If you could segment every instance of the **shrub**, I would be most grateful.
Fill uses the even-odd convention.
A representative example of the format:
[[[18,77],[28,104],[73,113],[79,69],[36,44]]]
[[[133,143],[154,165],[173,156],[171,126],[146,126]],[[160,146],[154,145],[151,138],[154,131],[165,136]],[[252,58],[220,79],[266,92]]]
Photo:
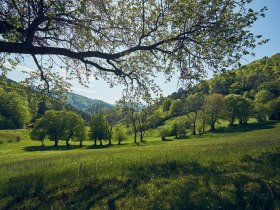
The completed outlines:
[[[166,140],[165,138],[170,135],[170,130],[166,127],[161,127],[159,130],[160,135],[163,141]]]
[[[118,141],[119,146],[120,145],[122,141],[126,140],[127,138],[125,131],[125,130],[119,127],[117,127],[114,133],[114,140]]]

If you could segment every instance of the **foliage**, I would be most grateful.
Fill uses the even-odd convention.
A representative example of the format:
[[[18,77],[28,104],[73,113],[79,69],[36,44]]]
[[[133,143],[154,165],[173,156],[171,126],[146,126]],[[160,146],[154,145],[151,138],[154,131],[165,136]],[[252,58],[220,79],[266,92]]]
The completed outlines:
[[[94,140],[94,145],[96,145],[96,141],[98,140],[100,141],[100,145],[102,145],[102,140],[110,138],[109,137],[109,127],[107,122],[106,121],[105,116],[100,113],[98,114],[93,114],[92,117],[90,124],[89,123],[90,129],[90,139]]]
[[[161,127],[159,130],[160,136],[164,142],[165,139],[166,141],[166,137],[170,135],[170,131],[168,127]]]
[[[179,71],[180,78],[186,80],[197,80],[205,75],[205,67],[217,70],[236,63],[245,55],[250,54],[249,49],[253,49],[258,44],[262,44],[268,41],[262,39],[260,35],[253,35],[249,29],[259,17],[264,16],[265,8],[255,11],[248,6],[251,0],[242,0],[234,1],[222,0],[213,2],[212,0],[198,1],[175,0],[149,1],[120,0],[112,1],[84,1],[77,0],[67,1],[63,0],[55,1],[23,1],[1,0],[0,27],[0,51],[3,59],[10,59],[16,63],[21,62],[26,54],[31,56],[38,68],[38,72],[33,72],[33,76],[45,81],[41,89],[46,91],[66,88],[65,84],[60,81],[64,79],[59,76],[56,70],[61,68],[66,69],[68,78],[78,78],[82,83],[92,75],[96,78],[102,78],[109,82],[111,86],[122,84],[133,87],[139,95],[150,97],[149,91],[158,92],[153,80],[159,72],[163,72],[169,79],[175,71]],[[62,62],[55,62],[61,58]]]
[[[162,108],[164,112],[169,112],[172,102],[172,99],[167,97],[167,98],[164,99],[162,103]]]
[[[198,112],[203,108],[205,101],[205,95],[199,92],[192,95],[189,95],[185,100],[185,107],[187,115],[186,115],[189,120],[191,121],[193,129],[193,133],[195,136],[196,132],[196,124],[198,116]]]
[[[82,141],[86,139],[86,134],[85,125],[84,121],[81,116],[76,113],[67,111],[62,111],[61,114],[65,120],[63,128],[64,128],[65,132],[63,136],[62,140],[66,140],[66,145],[69,146],[69,141],[71,140],[78,141],[80,142],[80,146],[82,146]]]
[[[184,107],[183,100],[181,99],[177,99],[173,101],[170,107],[170,116],[178,116],[183,114],[184,112]]]
[[[108,123],[109,129],[108,140],[109,138],[109,145],[113,144],[111,142],[113,134],[113,128],[121,118],[121,114],[119,109],[117,108],[112,108],[114,109],[110,109],[106,111],[105,111],[104,115],[105,113],[106,122]]]
[[[113,137],[115,141],[116,140],[118,143],[120,145],[122,141],[126,140],[127,138],[126,134],[124,129],[120,127],[116,127]]]
[[[50,110],[45,113],[45,115],[36,122],[35,121],[34,127],[30,135],[33,139],[42,141],[42,145],[45,138],[48,137],[49,140],[55,141],[55,146],[57,146],[59,140],[66,140],[66,145],[69,146],[69,139],[75,140],[79,140],[81,145],[82,140],[86,137],[85,130],[84,122],[81,117],[77,114],[69,111],[58,111]]]
[[[224,113],[227,120],[229,120],[231,127],[237,117],[239,120],[239,124],[242,124],[247,123],[248,120],[251,115],[252,117],[252,102],[248,99],[239,95],[235,94],[230,94],[224,97],[225,100]]]
[[[278,97],[268,102],[269,118],[272,120],[280,120],[280,97]]]
[[[0,129],[16,129],[23,128],[26,123],[30,120],[30,115],[29,110],[28,103],[25,98],[21,96],[15,92],[11,91],[12,92],[6,92],[2,89],[0,89]]]
[[[269,108],[267,103],[274,98],[274,94],[266,90],[262,90],[255,94],[254,101],[254,117],[260,122],[262,122],[266,120],[269,113]]]
[[[207,115],[207,120],[208,118],[211,128],[211,130],[215,130],[215,125],[217,122],[217,121],[221,116],[222,111],[223,109],[224,103],[224,99],[222,94],[218,94],[217,93],[210,95],[206,97],[204,108]]]
[[[170,134],[175,136],[176,139],[185,138],[186,138],[186,124],[185,124],[186,122],[182,120],[181,120],[177,122],[176,122],[172,125],[171,132]]]
[[[153,110],[152,114],[151,112],[148,118],[149,123],[151,128],[155,128],[162,124],[163,120],[164,122],[165,116],[165,115],[162,109],[160,108]]]

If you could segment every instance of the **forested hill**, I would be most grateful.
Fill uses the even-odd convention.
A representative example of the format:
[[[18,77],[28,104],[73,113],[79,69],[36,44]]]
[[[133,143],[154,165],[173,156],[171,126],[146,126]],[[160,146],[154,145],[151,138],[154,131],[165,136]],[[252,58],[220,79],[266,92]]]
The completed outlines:
[[[82,111],[87,111],[93,106],[100,106],[106,109],[110,109],[114,106],[101,100],[96,99],[92,99],[76,94],[72,92],[66,94],[67,98],[67,103],[74,107],[75,108]]]
[[[265,57],[243,66],[237,69],[218,75],[211,79],[202,82],[196,86],[186,90],[181,89],[177,92],[173,93],[168,97],[174,99],[183,98],[189,94],[193,94],[197,92],[201,92],[205,94],[218,93],[225,95],[231,94],[235,94],[242,95],[248,98],[253,99],[258,92],[265,89],[276,96],[280,96],[280,52],[270,57]]]
[[[26,125],[34,122],[38,119],[44,115],[45,111],[50,110],[65,110],[73,111],[81,115],[84,119],[89,120],[89,115],[101,109],[109,109],[114,106],[100,100],[96,100],[87,98],[73,93],[67,93],[66,96],[68,100],[65,102],[64,97],[52,97],[46,96],[25,85],[21,83],[16,82],[0,75],[0,129],[17,129],[22,128]]]

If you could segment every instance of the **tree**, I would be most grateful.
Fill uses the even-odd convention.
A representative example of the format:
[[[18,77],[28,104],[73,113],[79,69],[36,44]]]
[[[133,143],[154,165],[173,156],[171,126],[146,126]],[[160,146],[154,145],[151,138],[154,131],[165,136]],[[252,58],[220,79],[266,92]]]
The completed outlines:
[[[170,98],[165,98],[162,103],[163,110],[164,112],[168,112],[172,103],[172,99]]]
[[[84,122],[81,116],[76,113],[67,111],[62,111],[60,112],[60,116],[62,119],[63,117],[65,121],[63,122],[65,123],[64,128],[65,131],[63,136],[62,139],[66,141],[66,145],[69,146],[70,146],[69,142],[71,139],[76,140],[77,140],[80,142],[80,146],[82,146],[82,141],[86,138],[86,134]]]
[[[170,116],[178,116],[183,114],[184,113],[184,109],[183,106],[184,108],[183,100],[181,99],[177,99],[173,101],[170,107]]]
[[[105,115],[99,114],[94,114],[93,116],[92,114],[92,119],[90,123],[90,128],[91,130],[90,137],[93,141],[94,139],[94,144],[96,147],[96,143],[98,139],[100,141],[100,145],[102,145],[102,140],[107,139],[108,139],[109,133],[109,128],[104,116]]]
[[[24,1],[2,0],[0,18],[0,51],[3,60],[8,55],[15,56],[19,62],[23,59],[20,55],[30,55],[33,59],[38,68],[38,76],[45,82],[45,88],[50,89],[56,85],[63,88],[55,71],[59,67],[65,68],[69,73],[70,77],[77,78],[82,82],[91,74],[97,78],[102,77],[112,85],[121,83],[125,85],[130,84],[139,90],[139,94],[149,91],[149,87],[154,85],[151,77],[156,77],[155,71],[164,73],[168,76],[172,76],[175,71],[179,71],[181,79],[197,79],[203,75],[205,68],[220,69],[235,63],[244,55],[249,54],[248,49],[252,49],[259,43],[265,43],[261,36],[252,34],[249,29],[259,16],[264,16],[265,8],[255,11],[248,6],[251,0],[217,1],[208,0],[202,1],[171,0],[151,1],[118,0],[112,1],[61,0],[55,1],[46,0],[36,1]],[[48,66],[43,67],[46,62]]]
[[[280,97],[278,97],[268,102],[269,118],[271,120],[280,120]]]
[[[221,113],[223,109],[224,103],[224,99],[222,94],[218,94],[217,93],[210,95],[206,97],[205,103],[204,106],[208,116],[207,118],[209,119],[210,127],[211,130],[215,130],[215,125],[218,119],[221,115]]]
[[[150,127],[152,128],[156,128],[163,122],[165,118],[163,110],[160,108],[153,110],[152,111],[149,115],[148,119]]]
[[[136,117],[137,131],[140,132],[140,142],[144,142],[144,137],[146,132],[149,128],[150,126],[149,117],[152,112],[151,107],[143,107],[142,105],[143,109],[136,113]]]
[[[262,90],[257,93],[256,94],[254,98],[254,102],[258,103],[265,104],[269,101],[273,99],[275,97],[274,94],[266,90]]]
[[[43,141],[46,137],[50,140],[55,142],[55,146],[57,146],[59,140],[66,140],[66,145],[69,146],[69,140],[71,139],[80,141],[80,145],[82,145],[81,142],[85,137],[85,129],[84,122],[81,117],[77,114],[69,111],[57,111],[51,110],[45,112],[44,116],[35,122],[34,127],[30,135],[32,139],[41,140],[43,145]]]
[[[165,141],[167,136],[171,135],[170,134],[170,130],[166,127],[161,127],[159,130],[160,136],[162,139],[162,141]]]
[[[35,122],[34,127],[30,133],[30,135],[31,139],[36,140],[37,140],[41,141],[41,145],[44,146],[44,140],[46,139],[47,135],[47,127],[43,124],[45,123],[43,119],[41,118],[42,119],[38,119],[36,123]]]
[[[126,140],[127,136],[126,137],[125,130],[123,128],[119,127],[117,127],[114,134],[114,139],[119,142],[117,143],[120,145],[122,141]]]
[[[107,124],[108,122],[109,128],[109,137],[108,135],[109,141],[109,145],[113,144],[112,143],[113,129],[113,128],[116,123],[120,120],[120,114],[118,109],[117,108],[113,108],[115,109],[111,109],[104,112],[106,113],[104,113],[106,117],[105,116],[106,120]]]
[[[56,146],[58,145],[58,141],[63,137],[65,131],[64,130],[64,119],[59,115],[59,111],[55,111],[52,110],[48,111],[47,111],[43,117],[34,124],[33,134],[31,136],[41,136],[47,136],[49,140],[54,141]],[[42,134],[39,133],[43,132],[42,133]]]
[[[185,107],[188,119],[191,121],[193,129],[193,135],[196,135],[196,122],[198,117],[198,113],[202,108],[204,104],[205,96],[201,93],[195,93],[195,94],[188,96],[185,101]]]
[[[266,90],[262,90],[255,94],[254,101],[254,117],[260,122],[262,122],[266,120],[267,118],[268,113],[269,115],[268,105],[267,103],[275,97],[274,94],[273,94]]]
[[[240,100],[241,96],[236,94],[230,94],[224,97],[225,101],[224,112],[225,118],[229,120],[230,123],[229,124],[231,127],[234,123],[235,119],[237,116],[237,112],[239,112],[239,107],[237,105],[238,101]]]
[[[186,127],[185,129],[186,125],[185,122],[183,120],[179,120],[178,122],[173,123],[171,130],[171,135],[175,135],[176,140],[178,138],[185,138],[186,136]]]
[[[246,124],[249,118],[252,113],[252,103],[249,99],[239,95],[233,94],[229,94],[224,98],[225,104],[224,109],[226,120],[227,118],[230,122],[231,127],[232,126],[236,118],[239,119],[239,125]]]
[[[3,90],[0,90],[0,129],[16,129],[23,128],[23,127],[30,119],[30,114],[28,104],[25,97],[21,96],[15,92],[11,91],[12,92],[7,92]]]
[[[140,102],[135,99],[135,97],[128,96],[128,101],[123,97],[120,101],[119,99],[118,105],[122,111],[128,124],[131,124],[133,130],[134,136],[134,143],[137,143],[137,131],[138,133],[137,124],[137,111],[141,110],[140,109]]]

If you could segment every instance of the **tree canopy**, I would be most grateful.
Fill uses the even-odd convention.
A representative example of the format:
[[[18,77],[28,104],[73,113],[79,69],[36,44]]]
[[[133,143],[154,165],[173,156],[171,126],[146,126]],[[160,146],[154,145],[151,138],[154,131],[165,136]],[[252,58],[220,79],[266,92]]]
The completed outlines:
[[[55,146],[57,146],[59,140],[65,140],[68,147],[69,145],[69,140],[76,140],[80,141],[80,145],[82,145],[82,141],[86,138],[86,134],[84,122],[81,117],[77,114],[73,112],[64,110],[62,111],[58,111],[50,110],[45,113],[42,118],[36,121],[34,125],[34,129],[32,131],[30,135],[32,139],[43,141],[46,137],[50,140],[55,142]]]
[[[26,1],[2,0],[0,4],[0,51],[2,65],[8,58],[20,62],[28,55],[32,57],[38,68],[38,72],[35,76],[45,81],[44,88],[48,90],[59,87],[64,87],[59,81],[63,78],[57,76],[57,69],[66,69],[68,78],[77,78],[83,83],[90,75],[96,78],[103,78],[111,85],[121,83],[146,96],[150,90],[157,91],[153,79],[159,72],[163,72],[169,79],[175,71],[179,71],[180,79],[198,79],[205,75],[205,68],[216,69],[223,68],[235,63],[257,45],[267,42],[258,35],[253,35],[249,29],[259,16],[264,16],[265,7],[258,12],[250,8],[250,0],[205,0],[201,1],[185,0],[143,0],[139,1],[129,0],[102,1],[88,0],[55,0]]]

